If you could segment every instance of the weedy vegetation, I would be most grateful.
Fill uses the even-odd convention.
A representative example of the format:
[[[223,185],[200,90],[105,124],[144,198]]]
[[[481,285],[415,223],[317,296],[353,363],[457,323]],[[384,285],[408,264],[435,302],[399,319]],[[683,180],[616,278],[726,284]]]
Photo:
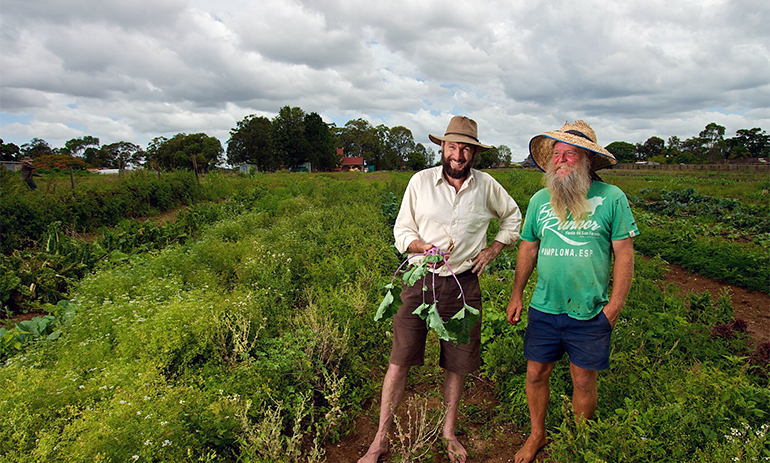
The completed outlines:
[[[207,175],[171,204],[186,205],[175,221],[163,224],[135,220],[137,208],[110,206],[124,212],[102,221],[99,209],[87,209],[95,222],[84,226],[69,215],[48,214],[58,204],[87,199],[3,189],[3,213],[23,203],[36,233],[12,227],[4,237],[15,241],[3,254],[0,293],[6,317],[35,310],[37,318],[0,327],[0,461],[27,462],[60,461],[163,461],[326,462],[324,448],[346,436],[368,400],[377,395],[390,348],[391,320],[373,321],[385,286],[404,258],[392,247],[392,223],[410,173],[379,173],[377,177],[361,174],[278,174],[247,176]],[[629,193],[643,198],[633,208],[642,229],[632,290],[614,332],[611,368],[599,375],[600,400],[596,420],[577,426],[570,412],[571,385],[567,360],[558,362],[553,374],[548,420],[549,460],[577,462],[645,461],[692,462],[767,461],[770,457],[770,346],[754,342],[734,315],[726,293],[715,300],[707,293],[680,297],[658,286],[669,262],[706,268],[713,262],[718,275],[767,292],[767,281],[752,283],[752,269],[766,265],[767,252],[743,228],[762,226],[762,218],[726,218],[724,211],[708,215],[713,202],[715,191],[686,191],[652,179]],[[504,318],[515,270],[516,250],[505,250],[481,277],[483,301],[481,377],[495,382],[500,405],[483,411],[490,427],[500,425],[528,433],[528,414],[524,389],[526,366],[522,351],[525,322],[513,328]],[[418,397],[393,433],[392,460],[429,461],[436,454],[434,432],[444,412]],[[540,184],[538,172],[492,171],[523,209]],[[741,182],[740,212],[751,216],[764,211],[763,180]],[[703,206],[685,205],[686,212],[674,215],[660,199],[672,195],[704,195]],[[704,238],[696,228],[689,241],[666,241],[682,235],[680,228],[717,226],[740,234],[735,239],[716,231]],[[435,381],[438,366],[428,364],[408,381]],[[105,197],[120,197],[122,185],[94,185]],[[677,261],[677,246],[701,257]],[[661,244],[644,244],[643,236],[655,237]],[[78,236],[86,231],[97,235],[87,242]],[[524,293],[531,297],[533,280]]]

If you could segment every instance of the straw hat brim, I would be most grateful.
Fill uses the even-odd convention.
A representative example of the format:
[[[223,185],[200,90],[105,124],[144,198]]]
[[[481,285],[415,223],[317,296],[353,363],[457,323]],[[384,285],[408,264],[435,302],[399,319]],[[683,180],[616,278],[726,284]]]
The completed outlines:
[[[477,146],[479,148],[477,152],[482,152],[494,148],[491,146],[482,144],[473,138],[471,137],[460,134],[450,134],[443,137],[439,137],[431,134],[429,134],[429,138],[434,144],[441,145],[441,141],[448,142],[463,143]]]
[[[604,148],[588,139],[568,133],[560,131],[551,131],[538,135],[531,140],[529,146],[530,153],[535,163],[540,170],[545,172],[553,156],[553,147],[556,142],[562,142],[574,146],[585,149],[595,155],[592,156],[591,169],[594,171],[610,167],[618,163],[614,155]]]

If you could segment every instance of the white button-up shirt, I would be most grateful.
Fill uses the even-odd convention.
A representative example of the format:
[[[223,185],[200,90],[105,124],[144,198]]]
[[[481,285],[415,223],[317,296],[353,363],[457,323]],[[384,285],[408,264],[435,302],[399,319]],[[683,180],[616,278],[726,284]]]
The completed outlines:
[[[405,253],[410,243],[416,239],[433,244],[446,252],[452,240],[454,247],[447,262],[456,275],[472,268],[472,260],[486,247],[486,236],[489,223],[493,218],[499,219],[499,231],[495,239],[508,247],[513,247],[519,237],[522,216],[517,204],[502,186],[487,173],[472,168],[458,192],[443,178],[442,167],[438,166],[418,172],[409,181],[394,228],[395,246],[400,252]],[[452,275],[447,267],[443,265],[437,273],[442,276]]]

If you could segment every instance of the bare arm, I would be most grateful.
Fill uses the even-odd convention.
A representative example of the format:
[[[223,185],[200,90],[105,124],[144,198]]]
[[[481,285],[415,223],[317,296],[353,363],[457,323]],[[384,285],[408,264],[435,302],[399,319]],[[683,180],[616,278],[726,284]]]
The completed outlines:
[[[613,286],[610,300],[603,310],[613,328],[625,303],[632,282],[634,267],[633,238],[627,238],[622,240],[612,241],[612,245],[615,256],[615,260],[613,270]]]
[[[523,308],[523,291],[536,265],[540,242],[538,241],[526,241],[522,240],[519,248],[512,294],[507,309],[507,319],[509,323],[515,325],[521,320],[521,315]]]

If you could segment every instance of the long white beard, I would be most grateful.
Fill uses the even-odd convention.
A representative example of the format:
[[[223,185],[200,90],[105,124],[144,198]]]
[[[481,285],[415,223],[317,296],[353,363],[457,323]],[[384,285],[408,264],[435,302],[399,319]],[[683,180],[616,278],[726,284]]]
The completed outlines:
[[[567,212],[571,213],[574,220],[578,223],[587,218],[590,207],[586,197],[592,181],[590,177],[590,158],[585,154],[581,161],[574,168],[565,164],[555,165],[551,162],[544,177],[544,182],[550,193],[550,200],[551,208],[561,224],[565,223],[567,218]],[[571,173],[562,178],[557,175],[559,168],[569,169]]]

